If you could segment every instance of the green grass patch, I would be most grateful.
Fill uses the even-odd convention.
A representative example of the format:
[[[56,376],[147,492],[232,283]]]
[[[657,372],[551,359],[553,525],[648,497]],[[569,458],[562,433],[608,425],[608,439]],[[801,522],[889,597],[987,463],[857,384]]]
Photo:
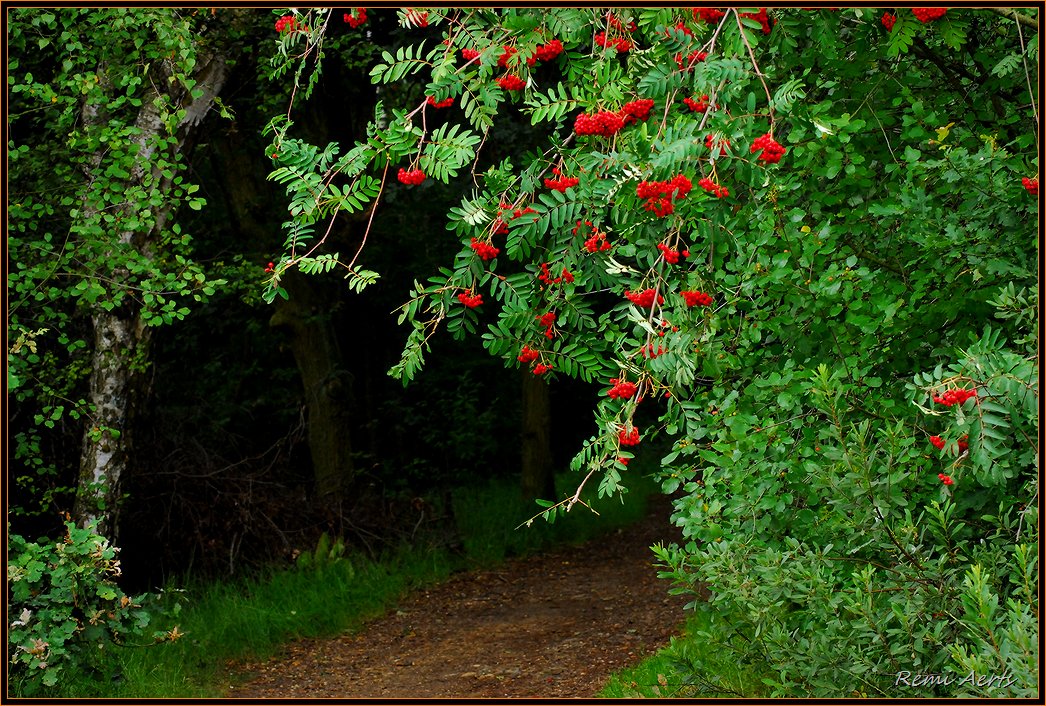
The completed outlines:
[[[722,649],[714,637],[713,609],[705,605],[689,616],[682,635],[672,638],[668,646],[634,666],[612,675],[598,696],[606,698],[763,698],[767,690],[761,680],[765,671],[765,665],[740,665],[733,658],[734,652]]]
[[[235,666],[247,660],[262,660],[278,653],[286,642],[300,637],[328,637],[356,629],[388,611],[411,589],[440,582],[457,570],[494,566],[508,556],[528,554],[563,542],[581,542],[640,519],[645,515],[647,497],[658,489],[651,479],[633,482],[629,493],[622,497],[597,499],[594,490],[582,496],[599,514],[579,506],[550,525],[539,518],[528,528],[515,528],[541,510],[535,503],[522,501],[515,481],[497,481],[456,490],[452,495],[451,508],[464,551],[426,545],[424,541],[389,552],[376,559],[341,552],[327,539],[322,539],[307,565],[285,566],[232,580],[203,583],[192,582],[163,592],[160,601],[166,615],[151,626],[151,630],[176,631],[177,638],[151,646],[121,646],[99,659],[99,668],[69,676],[48,697],[81,698],[213,698],[223,696]],[[573,490],[578,477],[571,475],[558,479],[563,493]]]

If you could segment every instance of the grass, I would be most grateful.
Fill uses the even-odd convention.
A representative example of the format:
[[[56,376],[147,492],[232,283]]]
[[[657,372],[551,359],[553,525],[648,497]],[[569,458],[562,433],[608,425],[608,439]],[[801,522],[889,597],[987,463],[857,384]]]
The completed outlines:
[[[456,490],[450,503],[465,552],[427,546],[405,546],[373,560],[353,554],[317,562],[308,568],[285,567],[234,580],[191,584],[184,588],[165,590],[160,599],[168,614],[149,629],[168,631],[176,629],[180,637],[150,646],[116,646],[98,671],[80,671],[59,682],[57,692],[45,695],[69,698],[213,698],[223,696],[238,662],[264,659],[278,653],[282,645],[295,638],[331,636],[359,628],[366,620],[386,613],[408,590],[444,580],[455,570],[492,566],[513,555],[521,555],[565,542],[580,542],[644,517],[647,496],[657,489],[652,479],[634,483],[623,504],[620,498],[596,500],[591,492],[583,496],[600,514],[594,514],[580,506],[551,525],[538,518],[530,528],[514,529],[542,508],[519,501],[517,484],[505,480]],[[565,492],[576,478],[571,476],[558,479]]]
[[[669,645],[634,666],[612,675],[600,693],[599,697],[616,699],[629,698],[743,698],[748,699],[765,697],[765,690],[758,665],[741,665],[736,662],[733,651],[723,649],[712,637],[711,611],[700,610],[691,614],[681,635],[672,639]]]

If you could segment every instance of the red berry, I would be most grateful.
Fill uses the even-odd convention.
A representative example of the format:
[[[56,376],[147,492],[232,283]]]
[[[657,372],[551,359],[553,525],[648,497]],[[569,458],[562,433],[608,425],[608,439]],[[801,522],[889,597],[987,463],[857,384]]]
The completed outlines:
[[[562,42],[558,39],[552,39],[548,44],[537,46],[534,58],[541,61],[550,61],[558,56],[564,49]]]
[[[295,19],[292,15],[285,15],[278,19],[275,24],[275,29],[278,33],[293,32],[297,29],[297,23]]]
[[[639,444],[641,440],[638,430],[634,427],[626,433],[626,429],[621,429],[618,436],[620,446],[634,446]]]
[[[953,485],[954,483],[953,479],[949,476],[945,474],[941,473],[942,474],[938,474],[938,477],[944,485]]]
[[[1029,194],[1034,196],[1038,195],[1038,178],[1031,178],[1023,177],[1022,180],[1022,184]]]
[[[475,308],[483,304],[482,295],[473,295],[470,289],[465,292],[459,293],[457,298],[463,305],[469,308]]]
[[[400,168],[397,174],[397,179],[402,183],[409,185],[416,185],[420,184],[425,180],[426,176],[420,169],[406,170],[404,168]]]
[[[929,437],[930,443],[939,450],[943,450],[945,445],[945,441],[939,436],[934,435]]]
[[[623,125],[627,125],[647,120],[654,105],[653,99],[640,99],[625,104],[620,111]]]
[[[913,15],[922,22],[925,23],[941,18],[946,14],[948,8],[912,8]]]
[[[343,14],[343,21],[349,24],[354,29],[359,27],[365,23],[367,19],[365,8],[359,7],[361,8],[356,8],[354,13],[347,13]]]
[[[480,56],[480,52],[478,50],[466,48],[461,50],[462,57],[467,60],[470,61]]]
[[[699,306],[710,306],[713,302],[713,298],[706,293],[694,290],[696,291],[681,291],[680,293],[683,297],[685,302],[688,307]]]
[[[455,100],[452,96],[438,102],[433,96],[427,96],[426,100],[427,104],[432,106],[435,108],[440,109],[449,107],[453,105]]]
[[[609,137],[614,135],[624,126],[624,122],[619,114],[611,111],[602,111],[592,115],[582,113],[575,120],[574,130],[577,135],[599,135]]]
[[[699,18],[707,23],[712,24],[725,16],[725,12],[720,9],[699,7],[692,10],[695,19]]]
[[[575,186],[579,183],[579,179],[571,177],[563,177],[557,180],[545,178],[544,181],[544,185],[549,188],[564,193],[569,188]],[[553,171],[558,173],[558,169]]]
[[[896,16],[888,12],[883,14],[881,21],[882,25],[888,30],[886,31],[892,31],[893,27],[896,22],[897,18]]]
[[[534,375],[542,375],[551,370],[551,366],[539,363],[540,364],[535,365],[532,371]]]
[[[762,154],[758,158],[758,160],[766,163],[778,163],[780,159],[786,152],[786,148],[781,145],[774,140],[770,133],[767,133],[754,140],[749,152],[754,153],[762,150]]]
[[[470,246],[483,261],[488,261],[496,258],[500,251],[498,248],[492,246],[491,244],[479,241],[474,237],[472,237]]]
[[[655,295],[657,304],[660,305],[664,303],[664,297],[656,292],[652,287],[639,292],[632,292],[626,290],[625,295],[631,302],[641,309],[649,309],[653,307],[655,300]]]
[[[517,360],[524,363],[530,363],[539,358],[539,352],[524,345],[518,357],[517,355]]]
[[[496,81],[503,89],[510,91],[521,91],[527,83],[519,77],[514,75],[509,75],[496,79]]]
[[[972,389],[954,389],[946,391],[942,396],[933,395],[934,402],[947,406],[960,405],[972,397],[976,397],[976,391]]]

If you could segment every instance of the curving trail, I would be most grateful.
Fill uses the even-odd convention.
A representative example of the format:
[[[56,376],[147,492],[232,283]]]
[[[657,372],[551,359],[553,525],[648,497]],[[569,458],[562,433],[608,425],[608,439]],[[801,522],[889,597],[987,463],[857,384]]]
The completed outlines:
[[[461,574],[440,585],[407,596],[397,611],[367,624],[361,632],[332,638],[294,641],[278,659],[248,667],[249,681],[227,691],[228,698],[260,699],[273,698],[550,698],[593,697],[602,687],[610,673],[634,663],[664,645],[684,618],[685,597],[668,595],[669,582],[657,578],[649,546],[658,541],[673,539],[667,498],[654,496],[645,521],[578,547],[567,547],[507,562],[495,570]]]

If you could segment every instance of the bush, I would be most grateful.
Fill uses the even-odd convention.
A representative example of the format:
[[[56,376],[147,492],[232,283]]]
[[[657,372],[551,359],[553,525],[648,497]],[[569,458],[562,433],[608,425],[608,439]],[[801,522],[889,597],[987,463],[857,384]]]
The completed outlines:
[[[8,641],[8,652],[13,680],[24,694],[33,694],[54,686],[63,672],[96,669],[103,663],[110,645],[123,644],[128,637],[141,635],[150,622],[150,614],[143,606],[146,596],[131,598],[122,592],[115,581],[120,575],[118,549],[96,533],[93,526],[79,528],[67,521],[65,538],[57,542],[42,540],[28,543],[22,536],[10,535],[8,573],[11,623]]]

